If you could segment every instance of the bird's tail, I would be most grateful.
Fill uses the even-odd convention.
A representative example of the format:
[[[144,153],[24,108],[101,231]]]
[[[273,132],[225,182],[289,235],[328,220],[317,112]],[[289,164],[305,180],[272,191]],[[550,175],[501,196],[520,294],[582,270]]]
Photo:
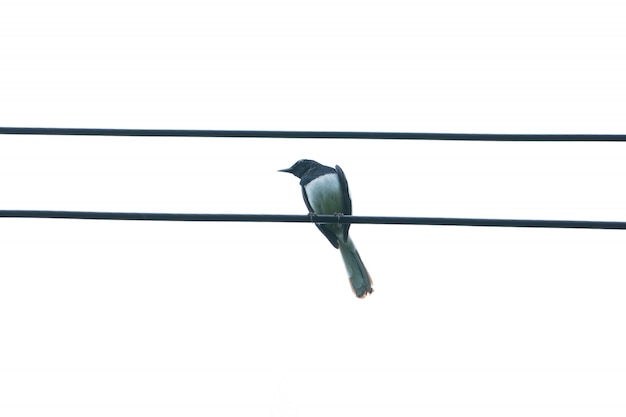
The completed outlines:
[[[351,286],[353,291],[357,297],[362,298],[373,291],[372,286],[372,280],[362,261],[354,244],[349,236],[346,242],[339,241],[339,248],[347,271],[349,276]]]

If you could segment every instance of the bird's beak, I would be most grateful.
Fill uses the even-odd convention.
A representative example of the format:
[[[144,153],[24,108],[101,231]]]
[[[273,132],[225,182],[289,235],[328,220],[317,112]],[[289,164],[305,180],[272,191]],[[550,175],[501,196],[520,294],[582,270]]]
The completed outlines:
[[[284,172],[289,173],[293,172],[291,170],[291,168],[287,168],[285,169],[281,169],[277,171],[280,172]]]

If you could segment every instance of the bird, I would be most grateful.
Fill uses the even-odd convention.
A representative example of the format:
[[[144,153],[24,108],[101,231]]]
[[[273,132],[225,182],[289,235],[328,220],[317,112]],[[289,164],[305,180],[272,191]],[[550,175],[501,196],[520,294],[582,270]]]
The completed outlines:
[[[341,168],[337,165],[333,168],[308,159],[300,159],[289,168],[278,170],[282,172],[290,173],[299,178],[305,204],[309,211],[309,215],[352,215],[352,203],[345,174]],[[316,223],[317,227],[336,249],[340,250],[349,278],[352,290],[358,298],[363,298],[373,292],[372,280],[349,234],[350,224],[322,224]]]

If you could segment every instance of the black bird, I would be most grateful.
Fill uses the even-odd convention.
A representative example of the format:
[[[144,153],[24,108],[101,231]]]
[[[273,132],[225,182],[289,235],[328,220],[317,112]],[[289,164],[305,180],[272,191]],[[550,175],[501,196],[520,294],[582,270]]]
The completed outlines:
[[[352,204],[345,175],[339,166],[329,167],[312,160],[302,159],[289,168],[278,171],[290,173],[299,178],[304,200],[310,214],[329,215],[352,215]],[[348,273],[352,289],[358,298],[362,298],[373,291],[371,278],[363,263],[355,246],[348,234],[350,224],[315,224],[326,237],[334,247],[339,249]]]

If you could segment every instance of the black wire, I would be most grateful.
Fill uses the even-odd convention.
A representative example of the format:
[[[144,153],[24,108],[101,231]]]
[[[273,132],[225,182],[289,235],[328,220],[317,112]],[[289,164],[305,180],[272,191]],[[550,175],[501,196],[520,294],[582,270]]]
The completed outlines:
[[[302,222],[380,224],[474,226],[501,227],[581,228],[590,229],[626,229],[626,222],[542,220],[443,218],[411,217],[349,216],[318,216],[254,214],[195,214],[161,213],[87,212],[67,211],[0,210],[0,217],[27,218],[103,219],[108,220],[194,221],[249,222]],[[605,141],[616,142],[626,141],[626,135],[572,134],[481,134],[435,133],[369,132],[295,131],[202,130],[140,129],[54,128],[0,127],[0,134],[31,135],[74,135],[99,136],[205,137],[310,138],[428,140],[497,141]]]
[[[487,219],[471,218],[404,217],[365,216],[295,215],[251,214],[219,214],[163,213],[109,212],[63,211],[13,210],[0,210],[0,217],[9,218],[84,219],[117,220],[168,221],[236,222],[252,222],[327,223],[421,225],[475,226],[494,227],[519,227],[552,228],[597,229],[626,229],[626,222],[598,221],[552,220]]]
[[[335,131],[277,131],[255,130],[188,130],[166,129],[109,129],[87,128],[41,128],[19,127],[0,127],[0,134],[27,135],[72,135],[95,136],[142,136],[165,137],[228,137],[251,138],[310,138],[345,139],[384,139],[407,140],[437,140],[460,141],[596,141],[609,142],[621,142],[626,141],[626,135],[620,134],[476,134],[454,133],[422,133],[400,132],[357,132]]]

